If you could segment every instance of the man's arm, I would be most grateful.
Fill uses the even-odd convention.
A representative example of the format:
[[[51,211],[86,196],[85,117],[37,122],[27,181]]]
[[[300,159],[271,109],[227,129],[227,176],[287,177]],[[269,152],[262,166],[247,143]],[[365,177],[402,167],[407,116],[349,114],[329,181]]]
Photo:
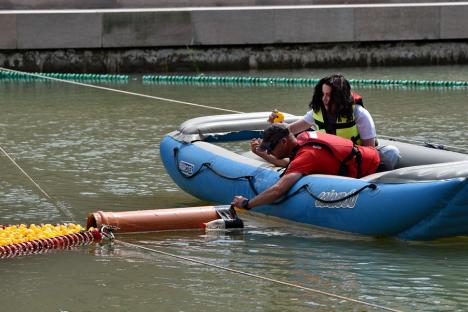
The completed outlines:
[[[279,159],[272,155],[265,152],[257,152],[256,154],[261,157],[268,162],[278,167],[282,167],[284,168],[288,166],[289,162],[289,158]]]
[[[235,196],[231,204],[237,207],[243,208],[250,209],[256,206],[268,204],[272,203],[279,199],[286,194],[291,188],[303,175],[299,173],[291,173],[285,175],[278,180],[276,184],[266,190],[250,200],[249,199],[248,203],[246,207],[245,204],[247,199],[242,196]]]
[[[267,153],[266,151],[260,151],[258,148],[260,145],[262,141],[261,139],[252,139],[251,142],[251,151],[265,160],[271,163],[276,166],[281,167],[287,167],[289,163],[289,158],[279,159],[272,155]]]

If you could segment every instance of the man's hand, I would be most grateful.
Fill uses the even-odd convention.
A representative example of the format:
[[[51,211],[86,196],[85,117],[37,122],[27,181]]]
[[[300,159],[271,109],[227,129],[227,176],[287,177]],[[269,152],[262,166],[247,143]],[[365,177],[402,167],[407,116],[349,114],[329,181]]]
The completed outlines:
[[[286,195],[291,188],[303,175],[299,173],[291,173],[283,176],[272,186],[258,195],[254,197],[249,200],[242,196],[235,196],[230,204],[236,207],[246,209],[251,209],[258,206],[263,205],[270,204],[281,198],[281,197]]]
[[[267,155],[266,151],[262,151],[258,149],[258,148],[262,142],[262,140],[257,138],[255,139],[256,138],[252,139],[250,143],[251,149],[252,152],[257,155],[263,158]]]
[[[258,149],[258,148],[262,142],[262,140],[260,139],[252,139],[250,143],[252,152],[260,157],[276,166],[281,167],[285,167],[289,164],[289,160],[288,158],[282,159],[278,159],[272,155],[267,153],[266,151],[262,151]]]
[[[242,206],[244,205],[244,204],[247,200],[248,199],[242,196],[235,196],[232,201],[231,204],[232,205],[239,208],[247,208]]]

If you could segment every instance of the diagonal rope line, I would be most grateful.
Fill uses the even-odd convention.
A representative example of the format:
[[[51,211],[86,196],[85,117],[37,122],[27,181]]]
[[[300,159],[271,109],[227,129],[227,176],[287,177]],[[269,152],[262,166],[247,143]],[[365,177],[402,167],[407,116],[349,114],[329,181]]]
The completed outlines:
[[[18,168],[29,180],[43,195],[53,203],[55,207],[67,217],[71,220],[75,217],[73,215],[71,212],[65,205],[57,203],[39,184],[35,182],[35,180],[17,163],[0,145],[0,151]]]
[[[189,102],[160,97],[149,95],[117,89],[88,84],[62,79],[45,76],[38,74],[21,71],[14,70],[2,67],[0,67],[0,70],[21,74],[28,75],[34,77],[56,81],[70,84],[83,86],[102,90],[116,92],[128,95],[136,96],[174,103],[191,106],[214,110],[222,111],[232,113],[244,113],[244,112],[211,106]],[[411,143],[423,144],[426,143],[422,141],[405,139],[400,137],[393,137],[382,135],[377,136],[386,139],[395,139],[401,141]],[[462,152],[467,154],[468,150],[460,147],[444,146],[449,150]]]
[[[393,137],[379,134],[378,137],[392,141],[393,140],[397,140],[405,143],[414,144],[422,144],[425,146],[431,143],[430,141],[425,141],[415,140],[399,137]],[[442,144],[440,149],[443,150],[458,152],[467,154],[468,153],[468,149],[461,147],[453,146]]]
[[[30,180],[30,182],[34,184],[39,191],[46,197],[51,200],[53,200],[52,199],[45,190],[42,189],[39,184],[34,181],[25,170],[23,170],[21,166],[19,166],[13,158],[0,146],[0,151],[2,151],[5,156]]]
[[[227,109],[178,100],[154,96],[132,92],[89,84],[79,82],[44,76],[44,75],[20,71],[10,69],[2,67],[0,67],[1,71],[11,72],[49,80],[61,82],[69,84],[87,87],[129,95],[137,96],[147,98],[174,103],[191,106],[214,110],[222,111],[232,113],[243,113],[239,111]],[[19,166],[9,154],[0,146],[0,149],[6,156],[34,185],[43,195],[47,198],[66,216],[71,219],[75,218],[74,217],[70,210],[66,206],[62,204],[56,203],[46,191],[28,175],[28,173]]]
[[[291,287],[319,294],[326,296],[376,308],[383,310],[397,312],[402,312],[399,310],[395,309],[343,296],[303,286],[270,278],[263,276],[221,266],[190,258],[177,255],[159,250],[148,248],[143,246],[125,242],[118,240],[113,241],[122,245],[140,249],[156,253],[186,261],[199,264],[242,275],[271,282],[285,286]],[[195,103],[154,96],[105,87],[73,81],[50,77],[32,73],[18,71],[0,67],[0,70],[28,75],[34,77],[76,85],[88,87],[96,89],[115,92],[123,94],[136,96],[185,105],[233,113],[244,113],[239,111],[204,105]],[[52,201],[52,198],[24,171],[4,149],[0,145],[0,149],[10,160],[41,192],[45,196]],[[60,207],[56,205],[65,215],[69,216],[72,214],[64,207]]]
[[[215,110],[233,113],[242,113],[244,112],[233,110],[227,109],[211,106],[194,103],[166,98],[149,95],[116,89],[89,84],[73,81],[56,78],[44,76],[39,74],[30,73],[26,72],[13,70],[1,67],[0,66],[0,70],[22,74],[30,75],[31,76],[54,81],[57,81],[70,84],[88,87],[102,90],[115,92],[119,93],[147,98],[163,101],[202,108]]]
[[[395,309],[359,300],[335,294],[299,285],[274,279],[267,277],[230,268],[209,263],[199,260],[174,254],[156,249],[146,247],[139,245],[118,240],[113,241],[122,245],[152,252],[175,258],[186,261],[199,264],[242,275],[248,276],[254,278],[263,280],[282,285],[299,289],[306,291],[311,292],[338,299],[345,300],[351,302],[376,308],[383,310],[395,312],[402,312],[399,310]]]

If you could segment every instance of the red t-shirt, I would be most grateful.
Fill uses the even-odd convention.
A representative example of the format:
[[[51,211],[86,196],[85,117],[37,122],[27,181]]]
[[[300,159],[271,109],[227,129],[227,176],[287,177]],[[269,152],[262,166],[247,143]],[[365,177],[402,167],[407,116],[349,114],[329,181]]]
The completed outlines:
[[[291,161],[285,173],[285,174],[294,173],[300,173],[304,175],[315,174],[324,174],[335,175],[338,173],[340,165],[339,161],[324,147],[312,145],[306,145],[301,147],[297,153],[295,158]]]

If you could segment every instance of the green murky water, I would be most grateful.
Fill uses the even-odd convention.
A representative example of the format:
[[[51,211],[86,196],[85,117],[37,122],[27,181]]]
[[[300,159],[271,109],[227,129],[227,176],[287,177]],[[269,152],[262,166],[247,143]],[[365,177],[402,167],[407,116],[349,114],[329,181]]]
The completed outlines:
[[[48,201],[4,156],[0,156],[0,224],[6,224],[73,221],[84,224],[87,214],[99,210],[112,211],[193,206],[207,204],[183,192],[170,180],[161,163],[158,150],[161,138],[187,119],[222,112],[54,82],[0,81],[0,144],[54,199]],[[307,228],[299,228],[287,223],[245,215],[247,229],[237,233],[213,235],[197,231],[120,236],[121,240],[227,267],[401,310],[440,311],[468,310],[468,240],[460,238],[437,242],[405,242],[340,235]],[[111,309],[115,311],[302,311],[313,309],[319,311],[341,310],[372,311],[376,309],[313,293],[117,244],[102,244],[9,259],[0,259],[0,298],[3,311],[94,311],[98,309]],[[467,149],[468,89],[357,87],[377,125],[378,133],[410,139],[431,141]],[[245,112],[279,109],[294,114],[304,114],[312,93],[311,88],[232,86],[168,85],[144,84],[138,76],[128,82],[103,86]],[[341,71],[350,79],[403,79],[468,80],[468,66],[440,67],[349,69]],[[326,70],[224,73],[240,75],[319,77],[337,71]]]

